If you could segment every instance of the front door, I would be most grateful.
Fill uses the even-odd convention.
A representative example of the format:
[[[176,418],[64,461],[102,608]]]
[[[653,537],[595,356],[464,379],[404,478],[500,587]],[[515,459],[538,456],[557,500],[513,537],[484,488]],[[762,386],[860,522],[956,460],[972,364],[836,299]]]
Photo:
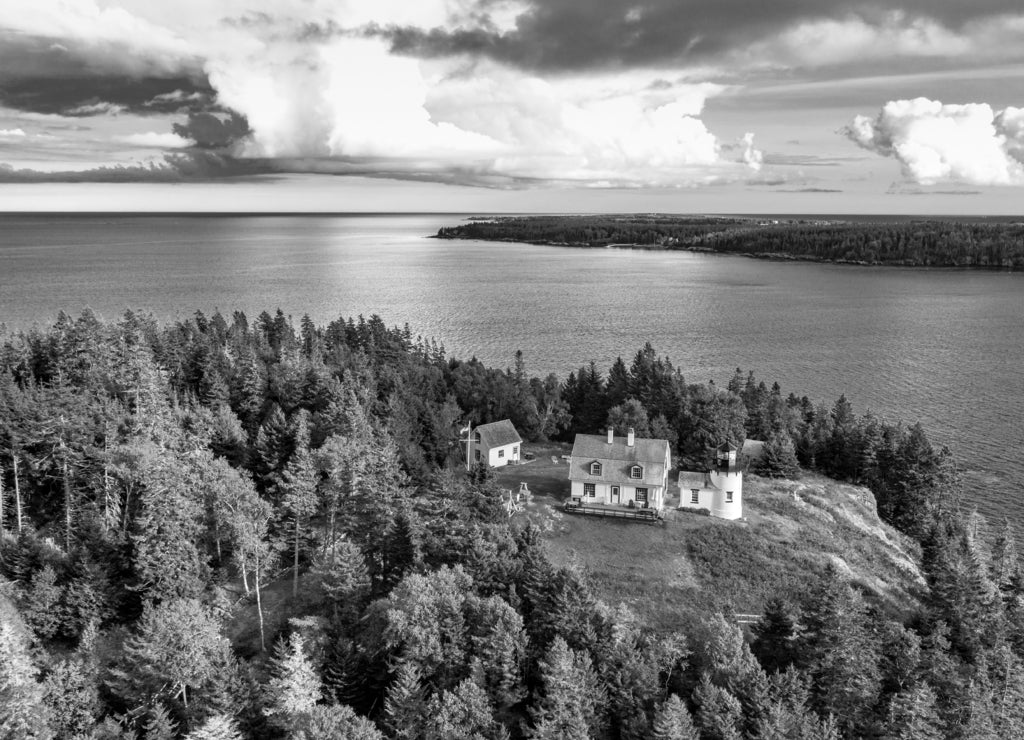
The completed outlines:
[[[616,504],[620,503],[620,486],[611,486],[611,502]]]

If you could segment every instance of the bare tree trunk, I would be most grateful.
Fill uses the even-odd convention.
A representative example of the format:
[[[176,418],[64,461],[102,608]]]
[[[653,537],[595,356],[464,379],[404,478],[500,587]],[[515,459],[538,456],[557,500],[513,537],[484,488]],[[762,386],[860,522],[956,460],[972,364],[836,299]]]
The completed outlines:
[[[251,592],[251,590],[248,581],[247,571],[244,562],[240,564],[240,568],[243,585],[245,593],[248,596]]]
[[[16,454],[12,448],[11,454],[13,465],[14,488],[15,494],[15,510],[17,526],[17,534],[21,535],[23,528],[22,502],[20,489],[18,469],[18,459]]]
[[[4,506],[5,502],[5,496],[3,476],[3,471],[0,467],[0,536],[1,538],[4,531],[4,518],[5,510]]]
[[[300,523],[300,518],[296,515],[295,526],[294,557],[293,576],[293,599],[297,598],[298,584],[299,560]]]
[[[65,552],[70,554],[71,548],[72,514],[72,494],[69,479],[67,458],[68,454],[63,435],[65,420],[64,415],[60,416],[61,431],[59,438],[59,445],[61,452],[61,460],[62,478],[65,502]]]
[[[255,568],[254,572],[256,600],[259,624],[261,644],[261,650],[265,652],[265,644],[264,621],[260,592],[260,574],[259,551],[260,544],[258,540],[254,549]]]
[[[62,463],[62,471],[65,500],[65,552],[70,554],[71,548],[72,516],[72,496],[69,482],[66,456]]]

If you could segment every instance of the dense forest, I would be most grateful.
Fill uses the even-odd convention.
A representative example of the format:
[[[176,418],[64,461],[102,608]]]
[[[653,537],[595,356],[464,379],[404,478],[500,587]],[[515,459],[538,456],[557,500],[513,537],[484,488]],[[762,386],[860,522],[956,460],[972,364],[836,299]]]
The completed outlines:
[[[820,405],[738,371],[725,387],[691,383],[649,344],[604,372],[592,364],[560,377],[532,378],[518,352],[505,370],[447,356],[442,346],[372,317],[317,326],[305,316],[297,327],[279,311],[256,318],[201,314],[169,326],[130,312],[115,324],[63,315],[49,328],[0,333],[0,738],[312,738],[395,739],[603,738],[655,739],[1011,738],[1024,736],[1024,582],[1009,524],[990,529],[982,517],[959,510],[958,476],[947,451],[933,449],[922,429],[855,413],[845,399]],[[675,632],[653,632],[623,605],[599,602],[583,567],[552,564],[541,532],[526,519],[509,518],[486,471],[461,474],[457,431],[467,419],[479,423],[510,417],[527,440],[564,439],[611,425],[669,439],[682,465],[702,465],[721,440],[766,439],[762,475],[792,477],[809,468],[871,488],[883,518],[921,543],[922,599],[906,613],[889,613],[839,571],[823,565],[806,591],[769,600],[761,620],[746,633],[725,614],[707,614]]]
[[[720,252],[768,258],[888,265],[1024,270],[1024,224],[935,220],[875,223],[727,217],[635,216],[569,216],[513,217],[474,221],[440,229],[437,237],[524,242],[587,247],[626,246]]]

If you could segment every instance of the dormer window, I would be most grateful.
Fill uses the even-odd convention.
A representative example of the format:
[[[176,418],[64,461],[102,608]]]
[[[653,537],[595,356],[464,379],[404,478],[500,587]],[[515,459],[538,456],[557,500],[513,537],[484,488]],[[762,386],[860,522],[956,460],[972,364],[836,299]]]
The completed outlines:
[[[631,479],[642,479],[643,475],[643,471],[642,467],[638,465],[631,466],[630,475]]]
[[[590,468],[590,474],[596,476],[602,476],[602,464],[596,461],[591,463]]]

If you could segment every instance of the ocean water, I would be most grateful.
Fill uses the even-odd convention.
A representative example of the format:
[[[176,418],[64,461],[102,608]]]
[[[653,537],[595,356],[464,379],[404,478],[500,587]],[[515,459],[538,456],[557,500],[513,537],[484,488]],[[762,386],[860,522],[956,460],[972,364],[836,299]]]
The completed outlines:
[[[616,249],[587,250],[515,244],[428,239],[440,226],[458,223],[464,216],[385,215],[336,217],[168,216],[10,216],[0,216],[0,321],[15,329],[51,322],[61,308],[74,316],[88,305],[105,319],[117,319],[126,308],[151,313],[163,320],[185,318],[198,310],[244,311],[251,316],[280,307],[297,321],[305,312],[320,324],[341,316],[380,314],[388,324],[410,324],[417,333],[437,338],[453,354],[505,367],[520,348],[532,374],[566,373],[593,359],[605,370],[619,354],[627,361],[648,340],[692,381],[727,382],[735,367],[754,370],[760,380],[829,404],[844,392],[859,413],[868,410],[890,420],[922,421],[933,442],[950,446],[965,474],[966,498],[991,520],[1007,516],[1024,529],[1024,274],[767,262],[739,257]]]

